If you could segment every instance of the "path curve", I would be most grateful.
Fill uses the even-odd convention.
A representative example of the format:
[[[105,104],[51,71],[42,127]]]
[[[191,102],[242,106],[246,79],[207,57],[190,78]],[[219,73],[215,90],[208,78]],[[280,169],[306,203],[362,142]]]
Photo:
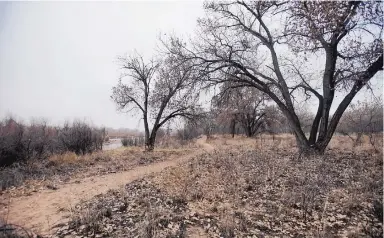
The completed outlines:
[[[16,224],[24,227],[42,235],[50,235],[53,226],[63,222],[70,216],[70,208],[82,200],[87,200],[99,194],[105,193],[110,189],[117,189],[122,186],[137,179],[144,177],[152,173],[158,173],[168,167],[175,166],[188,160],[195,156],[204,152],[210,152],[214,150],[213,146],[206,143],[206,138],[202,137],[195,142],[204,149],[182,157],[169,159],[164,161],[134,168],[132,170],[99,176],[94,176],[83,179],[80,183],[70,183],[62,185],[58,190],[44,190],[27,197],[19,197],[11,200],[9,206],[9,213],[7,221],[12,224]]]

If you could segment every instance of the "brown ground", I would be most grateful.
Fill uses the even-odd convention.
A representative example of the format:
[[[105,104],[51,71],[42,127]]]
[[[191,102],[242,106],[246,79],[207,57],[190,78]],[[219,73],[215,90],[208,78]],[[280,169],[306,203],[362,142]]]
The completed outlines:
[[[159,172],[168,167],[175,166],[193,157],[206,151],[210,151],[214,148],[205,142],[203,137],[195,142],[201,147],[190,154],[176,158],[174,157],[168,158],[163,161],[143,166],[138,166],[128,171],[113,173],[100,176],[99,175],[87,177],[77,181],[63,184],[56,190],[43,190],[30,196],[22,196],[13,198],[1,197],[3,204],[7,205],[5,209],[1,209],[0,215],[4,216],[8,223],[17,224],[33,231],[38,234],[47,235],[52,232],[51,228],[67,219],[70,215],[71,208],[79,202],[83,200],[87,200],[98,194],[104,193],[111,189],[117,189],[123,185],[137,179],[141,178],[150,174]]]
[[[126,227],[123,219],[140,218],[133,227],[132,233],[149,234],[153,237],[166,237],[161,234],[184,234],[184,237],[244,237],[263,237],[267,234],[294,237],[348,237],[369,237],[361,235],[364,229],[374,229],[382,233],[382,226],[372,213],[375,200],[382,198],[382,193],[381,154],[377,155],[367,143],[358,147],[353,147],[347,137],[338,137],[332,141],[326,156],[301,159],[297,157],[294,139],[289,135],[279,135],[272,139],[270,135],[251,139],[240,137],[232,138],[225,136],[197,139],[200,148],[187,155],[169,158],[143,166],[138,166],[128,171],[102,175],[84,176],[76,182],[64,183],[56,190],[43,190],[26,197],[15,197],[10,200],[8,210],[2,210],[2,214],[8,216],[7,222],[18,224],[44,235],[54,234],[55,229],[50,229],[58,224],[69,221],[69,225],[65,225],[58,237],[67,237],[63,232],[74,238],[77,234],[92,238],[96,230],[113,237],[126,237],[128,233],[121,232],[121,227]],[[112,218],[101,214],[100,208],[112,210]],[[128,204],[128,208],[120,209],[122,201]],[[168,225],[162,228],[164,219]],[[3,195],[4,204],[8,203]],[[183,224],[190,224],[185,229]],[[156,176],[149,175],[159,172]]]

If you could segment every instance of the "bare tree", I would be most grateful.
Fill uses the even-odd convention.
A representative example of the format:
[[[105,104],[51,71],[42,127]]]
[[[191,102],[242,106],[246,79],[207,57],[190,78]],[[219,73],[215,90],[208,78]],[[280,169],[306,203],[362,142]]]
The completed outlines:
[[[243,129],[247,137],[251,137],[255,135],[262,124],[265,114],[264,110],[265,104],[264,105],[265,97],[258,90],[252,87],[237,87],[237,85],[224,85],[221,92],[216,96],[212,100],[217,109],[220,113],[221,117],[227,118],[231,123],[232,136],[234,136],[234,131],[237,123],[239,123]]]
[[[383,19],[382,2],[317,2],[301,2],[297,1],[285,2],[255,1],[257,2],[234,1],[230,2],[209,2],[204,5],[208,15],[199,21],[200,32],[190,47],[177,38],[173,38],[173,44],[179,44],[178,52],[173,48],[168,49],[176,55],[195,60],[195,64],[201,66],[201,72],[205,73],[204,81],[212,85],[222,84],[228,81],[256,88],[270,97],[277,105],[286,117],[295,136],[299,149],[304,152],[315,153],[323,153],[331,139],[342,115],[355,96],[383,67],[382,41]],[[311,126],[309,137],[305,135],[295,110],[295,98],[300,92],[309,97],[314,97],[318,102],[317,112]],[[346,94],[331,118],[330,111],[336,92],[342,92]]]
[[[193,66],[187,61],[180,61],[178,57],[173,55],[167,55],[163,61],[156,61],[152,60],[146,63],[142,56],[136,54],[126,57],[119,58],[122,65],[123,73],[117,85],[113,88],[113,92],[111,97],[121,110],[127,109],[129,111],[138,110],[142,113],[143,117],[145,133],[145,149],[150,152],[154,149],[157,131],[168,121],[177,117],[193,117],[198,103],[198,93],[195,89],[195,74]],[[151,123],[154,126],[150,127]]]

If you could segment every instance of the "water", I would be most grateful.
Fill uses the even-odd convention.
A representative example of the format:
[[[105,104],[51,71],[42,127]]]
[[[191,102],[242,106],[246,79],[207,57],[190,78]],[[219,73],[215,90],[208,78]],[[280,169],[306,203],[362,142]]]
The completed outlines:
[[[110,150],[115,149],[121,147],[122,147],[121,139],[120,138],[118,139],[111,139],[106,143],[103,144],[103,150]]]

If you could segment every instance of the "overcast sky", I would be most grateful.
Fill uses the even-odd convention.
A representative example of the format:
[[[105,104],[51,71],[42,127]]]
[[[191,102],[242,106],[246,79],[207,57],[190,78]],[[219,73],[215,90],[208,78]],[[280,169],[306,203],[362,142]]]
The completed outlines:
[[[10,114],[27,121],[34,117],[44,117],[52,124],[61,123],[68,119],[78,118],[90,120],[96,125],[103,125],[116,128],[121,127],[126,127],[134,129],[140,126],[137,117],[116,112],[116,108],[110,98],[112,88],[117,82],[119,73],[115,58],[119,55],[135,50],[149,57],[155,51],[158,37],[160,32],[167,33],[173,32],[178,35],[192,34],[196,24],[197,17],[203,15],[202,2],[198,1],[169,1],[167,2],[20,2],[5,3],[0,1],[0,118]]]
[[[99,126],[103,125],[116,128],[122,127],[141,129],[138,117],[117,112],[115,106],[110,98],[112,88],[117,82],[119,73],[115,57],[135,50],[149,57],[155,52],[158,34],[172,32],[179,36],[193,34],[197,18],[204,15],[201,1],[135,2],[12,2],[8,3],[0,2],[0,119],[10,114],[27,121],[33,118],[46,118],[52,125],[76,118],[88,120]],[[382,94],[382,74],[372,82],[377,95]],[[367,95],[362,91],[355,101],[363,98]]]

